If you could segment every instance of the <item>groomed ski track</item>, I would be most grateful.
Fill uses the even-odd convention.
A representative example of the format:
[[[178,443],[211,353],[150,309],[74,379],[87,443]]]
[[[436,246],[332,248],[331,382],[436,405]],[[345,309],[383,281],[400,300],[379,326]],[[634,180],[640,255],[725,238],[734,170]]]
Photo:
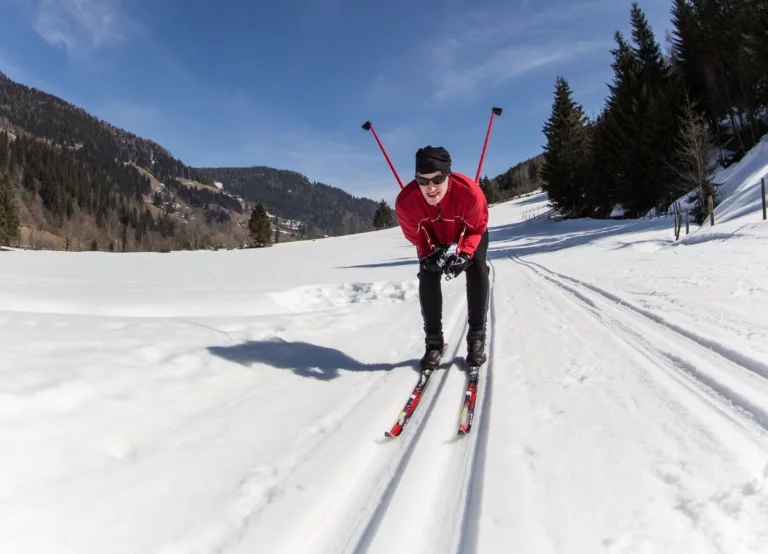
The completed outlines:
[[[455,344],[453,359],[443,371],[439,385],[431,392],[438,397],[422,414],[422,423],[406,430],[413,443],[408,445],[398,467],[354,551],[380,553],[415,551],[458,552],[474,540],[470,535],[475,531],[478,514],[475,509],[482,476],[475,471],[482,465],[482,449],[478,450],[478,439],[484,436],[482,429],[487,412],[487,400],[491,386],[495,317],[493,287],[495,280],[495,271],[491,271],[491,292],[489,302],[489,322],[488,361],[481,370],[474,424],[468,436],[458,436],[458,419],[466,383],[466,369],[461,352],[466,349],[464,341],[467,329],[465,307],[450,340]]]
[[[494,261],[499,274],[495,294],[502,301],[498,309],[510,312],[505,331],[510,340],[496,342],[496,359],[515,360],[502,373],[497,366],[493,394],[497,399],[489,432],[490,443],[519,444],[519,450],[493,451],[485,461],[485,491],[492,491],[482,504],[480,540],[466,552],[731,552],[768,553],[768,419],[768,381],[763,363],[733,353],[712,339],[684,331],[596,286],[547,269],[543,264],[512,256]]]
[[[301,510],[291,530],[273,543],[262,531],[244,532],[232,546],[236,552],[246,552],[256,546],[264,551],[285,553],[302,552],[324,553],[459,552],[474,544],[478,503],[482,478],[482,447],[485,442],[484,419],[487,415],[486,390],[490,391],[493,349],[494,297],[491,291],[489,302],[489,360],[482,370],[473,428],[467,436],[458,436],[458,425],[466,379],[463,363],[467,325],[467,310],[463,297],[446,321],[448,350],[411,420],[400,437],[386,438],[383,433],[393,421],[411,389],[387,387],[388,399],[368,397],[364,404],[385,402],[389,405],[381,414],[385,423],[376,428],[374,420],[363,418],[356,422],[354,412],[347,415],[346,422],[313,455],[313,466],[318,462],[328,469],[327,479],[316,500],[285,495],[274,509],[265,511],[259,529],[269,529],[271,516],[278,521],[293,510]],[[302,482],[306,468],[300,468],[280,487],[290,491],[293,482]],[[337,449],[336,442],[350,444],[350,439],[360,444],[356,451],[346,452]],[[493,290],[494,270],[490,276]],[[418,376],[414,372],[411,386]]]
[[[356,295],[360,288],[328,285],[285,295],[297,311],[282,315],[143,319],[48,316],[33,311],[2,316],[8,346],[31,343],[30,351],[61,352],[102,327],[116,327],[102,339],[120,350],[94,349],[95,363],[78,356],[75,367],[90,371],[115,363],[135,381],[163,391],[146,422],[157,429],[140,441],[110,425],[130,418],[106,420],[109,456],[99,457],[100,441],[81,439],[95,451],[79,452],[83,460],[64,465],[51,456],[26,457],[16,470],[23,477],[38,471],[46,479],[6,480],[0,511],[0,545],[12,542],[13,552],[205,554],[301,553],[585,553],[694,552],[698,554],[768,554],[768,357],[717,334],[713,325],[683,325],[700,320],[683,285],[669,294],[678,301],[673,312],[642,301],[635,278],[613,279],[580,266],[579,253],[518,255],[526,238],[502,229],[489,249],[492,281],[487,365],[481,372],[475,422],[468,437],[456,434],[466,377],[463,368],[467,314],[463,279],[445,286],[444,319],[448,352],[402,436],[385,437],[418,377],[414,364],[423,344],[418,328],[418,303],[413,282],[380,281],[378,290],[396,289],[396,303],[322,304],[323,309],[305,312],[304,302],[325,294]],[[61,408],[63,419],[78,417],[72,397],[50,395],[43,405]],[[742,318],[744,332],[759,333],[766,321],[742,308],[729,315]],[[40,346],[23,333],[26,326],[39,328],[47,341]],[[124,393],[133,387],[96,383]],[[675,275],[697,269],[675,265]],[[161,410],[179,409],[179,416],[171,418]],[[721,314],[713,302],[705,316]],[[643,270],[651,285],[655,272]],[[614,276],[628,269],[618,264]],[[8,418],[14,404],[4,404]]]
[[[657,378],[672,387],[682,387],[705,403],[713,410],[747,431],[747,436],[764,447],[768,434],[768,365],[721,346],[715,341],[703,338],[694,333],[666,322],[663,318],[636,307],[614,295],[588,283],[554,272],[537,263],[515,259],[514,261],[556,286],[570,298],[589,311],[631,347],[654,363],[658,369]]]
[[[410,423],[399,438],[384,437],[417,377],[415,372],[405,380],[383,376],[366,386],[366,396],[347,406],[315,447],[273,486],[274,495],[244,517],[238,530],[209,552],[418,553],[537,552],[641,551],[653,545],[661,551],[730,552],[763,552],[767,535],[743,536],[737,527],[724,526],[718,515],[754,514],[748,524],[760,530],[759,518],[768,518],[768,502],[760,491],[768,485],[768,382],[763,364],[718,347],[716,342],[678,329],[591,284],[549,270],[542,264],[514,256],[492,260],[489,361],[482,373],[475,422],[471,434],[461,438],[456,431],[466,376],[461,365],[466,329],[466,307],[461,294],[449,309],[446,339],[450,348]],[[734,472],[750,476],[732,490],[706,493],[690,474],[703,474],[715,482]],[[495,441],[520,445],[518,450],[494,450]],[[277,531],[278,524],[291,520],[291,530]],[[323,471],[320,481],[312,474]]]

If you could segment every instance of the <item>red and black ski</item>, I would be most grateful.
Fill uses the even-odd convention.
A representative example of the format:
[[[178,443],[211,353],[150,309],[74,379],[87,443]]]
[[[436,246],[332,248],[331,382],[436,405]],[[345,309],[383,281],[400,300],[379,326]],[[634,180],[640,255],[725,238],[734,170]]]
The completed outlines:
[[[398,417],[391,429],[385,432],[386,437],[396,437],[400,435],[418,406],[426,388],[429,383],[433,373],[437,368],[448,346],[444,345],[440,360],[438,360],[437,365],[433,368],[423,369],[419,379]]]
[[[473,422],[479,376],[480,366],[469,366],[468,373],[467,383],[464,396],[464,403],[461,411],[458,434],[465,435],[469,433]]]

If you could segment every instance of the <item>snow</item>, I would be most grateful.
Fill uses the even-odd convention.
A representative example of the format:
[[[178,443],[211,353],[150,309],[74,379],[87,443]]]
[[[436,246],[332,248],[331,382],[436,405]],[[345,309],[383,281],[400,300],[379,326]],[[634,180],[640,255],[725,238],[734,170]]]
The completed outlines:
[[[708,222],[675,240],[673,219],[556,221],[526,217],[548,208],[542,192],[491,208],[491,280],[489,362],[481,377],[475,427],[466,438],[456,434],[464,384],[462,365],[466,313],[463,278],[443,283],[447,357],[402,437],[384,438],[414,384],[423,344],[414,251],[397,229],[238,251],[116,254],[10,250],[0,255],[0,552],[207,554],[211,553],[574,552],[768,552],[768,225],[760,214],[759,178],[768,173],[768,144],[764,141],[739,163],[716,175],[725,197],[712,228]]]
[[[745,221],[754,221],[753,214],[758,213],[762,209],[760,180],[764,177],[768,178],[768,134],[738,163],[724,170],[717,176],[715,182],[722,183],[719,191],[724,200],[716,213],[717,218],[715,223],[735,220],[739,220],[742,216],[746,216]]]

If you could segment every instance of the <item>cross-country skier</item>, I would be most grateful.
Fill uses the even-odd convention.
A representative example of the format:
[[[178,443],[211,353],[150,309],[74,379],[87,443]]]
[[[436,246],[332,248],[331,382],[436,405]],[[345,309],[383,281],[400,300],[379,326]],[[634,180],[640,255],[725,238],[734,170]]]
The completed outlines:
[[[469,177],[451,170],[451,157],[445,148],[427,146],[418,150],[415,157],[415,178],[403,188],[396,200],[395,209],[403,234],[416,248],[420,264],[419,277],[419,294],[425,334],[426,351],[421,361],[422,368],[434,368],[440,359],[444,342],[442,326],[442,299],[441,276],[446,275],[453,277],[466,272],[466,297],[468,308],[467,365],[480,365],[486,361],[485,349],[489,288],[488,267],[486,260],[488,244],[488,205],[484,194],[477,183]],[[452,244],[457,244],[456,251],[449,255],[448,250]]]

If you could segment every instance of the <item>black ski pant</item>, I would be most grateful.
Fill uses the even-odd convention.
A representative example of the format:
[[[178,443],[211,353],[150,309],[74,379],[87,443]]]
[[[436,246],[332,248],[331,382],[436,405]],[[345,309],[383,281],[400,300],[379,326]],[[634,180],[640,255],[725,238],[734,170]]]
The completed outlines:
[[[466,278],[466,298],[468,306],[468,322],[469,326],[468,337],[478,334],[485,335],[486,322],[489,294],[489,268],[486,261],[489,238],[487,230],[482,236],[481,240],[474,254],[471,265],[465,270]],[[419,294],[425,334],[428,340],[432,337],[436,343],[442,335],[442,292],[441,283],[442,273],[430,272],[421,268],[419,274]]]

